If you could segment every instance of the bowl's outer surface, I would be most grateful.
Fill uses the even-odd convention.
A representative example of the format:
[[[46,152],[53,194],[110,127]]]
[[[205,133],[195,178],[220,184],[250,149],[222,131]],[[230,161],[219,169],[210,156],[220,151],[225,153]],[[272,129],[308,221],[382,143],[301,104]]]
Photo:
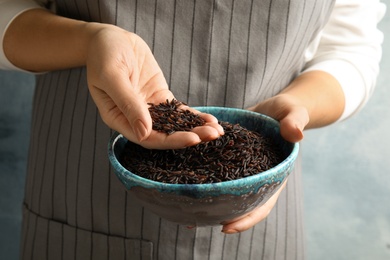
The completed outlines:
[[[142,205],[158,215],[164,218],[180,224],[197,226],[216,225],[236,219],[257,207],[263,205],[275,192],[293,170],[294,163],[298,153],[299,145],[290,143],[283,140],[279,133],[279,123],[273,119],[263,115],[249,111],[231,108],[211,107],[195,107],[199,111],[212,114],[219,120],[239,124],[251,130],[257,131],[264,135],[276,140],[276,145],[280,146],[284,153],[286,158],[283,162],[268,171],[237,180],[211,184],[194,184],[190,185],[178,184],[167,184],[148,180],[130,172],[123,167],[118,160],[127,141],[121,134],[115,133],[112,137],[109,144],[109,158],[115,173],[129,191]]]

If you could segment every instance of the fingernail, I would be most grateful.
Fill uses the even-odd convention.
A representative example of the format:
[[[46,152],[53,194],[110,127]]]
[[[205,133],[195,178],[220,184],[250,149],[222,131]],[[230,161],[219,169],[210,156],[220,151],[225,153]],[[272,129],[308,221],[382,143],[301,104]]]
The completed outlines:
[[[133,130],[138,140],[138,141],[142,141],[146,137],[147,131],[146,127],[145,126],[142,122],[141,120],[136,120],[138,121],[135,121],[133,126]]]
[[[298,135],[299,133],[298,139],[301,140],[302,140],[304,136],[303,132],[304,126],[301,124],[298,125],[297,123],[296,128],[297,128],[299,132]]]
[[[229,229],[225,230],[223,229],[220,231],[226,234],[231,234],[238,233],[238,231],[234,229]]]

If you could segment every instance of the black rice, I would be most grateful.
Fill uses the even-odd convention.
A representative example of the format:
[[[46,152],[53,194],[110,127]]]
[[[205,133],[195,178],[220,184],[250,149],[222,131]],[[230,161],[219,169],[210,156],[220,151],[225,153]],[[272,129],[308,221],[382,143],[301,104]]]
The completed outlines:
[[[177,131],[191,131],[195,127],[205,125],[205,120],[198,115],[193,113],[188,110],[181,109],[180,106],[187,104],[173,99],[172,101],[166,100],[166,103],[161,103],[157,105],[150,103],[149,111],[153,122],[153,129],[157,131],[164,132],[168,134],[172,134]]]
[[[279,164],[283,159],[281,153],[271,139],[265,137],[256,132],[247,129],[239,125],[221,121],[219,122],[224,129],[225,133],[224,135],[215,140],[198,144],[184,149],[168,150],[163,150],[147,149],[131,142],[128,142],[120,159],[122,165],[130,171],[142,177],[161,182],[177,184],[192,184],[213,183],[243,178],[265,171]],[[175,101],[168,102],[155,106],[151,106],[151,111],[153,122],[157,125],[155,129],[169,134],[175,131],[189,131],[194,127],[204,124],[203,119],[189,111],[184,111],[178,108],[182,103]],[[174,123],[177,118],[182,119],[178,124]]]

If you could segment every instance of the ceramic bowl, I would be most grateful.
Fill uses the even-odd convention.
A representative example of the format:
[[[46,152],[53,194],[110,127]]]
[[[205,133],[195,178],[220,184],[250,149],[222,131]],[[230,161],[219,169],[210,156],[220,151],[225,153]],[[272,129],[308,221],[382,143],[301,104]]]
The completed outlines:
[[[158,182],[143,178],[125,169],[118,160],[128,140],[118,133],[113,134],[109,142],[108,152],[110,162],[116,175],[134,197],[146,208],[163,218],[180,224],[192,226],[200,226],[217,225],[235,220],[262,205],[274,194],[292,171],[299,149],[299,144],[286,142],[280,135],[279,123],[270,117],[254,112],[239,109],[218,107],[196,107],[197,110],[214,115],[218,120],[236,123],[274,139],[276,144],[280,147],[284,154],[284,160],[276,166],[266,171],[245,178],[217,183],[207,184],[169,184]]]

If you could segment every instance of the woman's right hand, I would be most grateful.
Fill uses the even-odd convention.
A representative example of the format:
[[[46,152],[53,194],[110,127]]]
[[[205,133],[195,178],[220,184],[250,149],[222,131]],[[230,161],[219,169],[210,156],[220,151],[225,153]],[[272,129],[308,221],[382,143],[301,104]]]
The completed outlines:
[[[97,32],[91,38],[86,59],[88,85],[90,92],[104,122],[113,129],[123,134],[126,138],[147,148],[164,149],[182,148],[188,146],[194,145],[200,142],[214,139],[223,134],[223,129],[218,123],[216,118],[207,114],[200,114],[206,121],[205,126],[195,128],[192,132],[176,132],[170,135],[152,130],[152,121],[148,109],[147,103],[157,104],[175,98],[169,89],[163,74],[147,44],[138,36],[112,25],[90,24],[91,29]]]
[[[147,103],[157,104],[171,99],[175,96],[170,92],[163,74],[146,43],[138,36],[113,25],[80,21],[59,16],[42,9],[33,9],[22,13],[15,18],[9,26],[5,34],[3,43],[4,51],[9,61],[19,68],[30,71],[37,72],[65,69],[82,66],[87,66],[87,77],[89,90],[104,122],[111,128],[121,133],[128,139],[145,147],[160,149],[168,149],[181,148],[216,138],[224,133],[214,116],[204,114],[200,115],[207,121],[205,126],[195,128],[192,132],[177,132],[169,136],[152,130],[152,122],[148,109]]]

